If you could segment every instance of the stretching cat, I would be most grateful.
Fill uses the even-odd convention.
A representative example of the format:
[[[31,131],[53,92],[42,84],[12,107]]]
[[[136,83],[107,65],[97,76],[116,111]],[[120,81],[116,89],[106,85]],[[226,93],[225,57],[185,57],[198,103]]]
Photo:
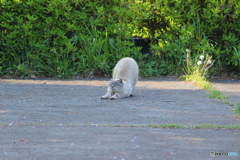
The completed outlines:
[[[108,98],[112,100],[132,96],[132,93],[135,86],[138,80],[139,69],[137,64],[135,60],[131,58],[122,58],[116,65],[114,68],[113,74],[113,78],[109,84],[108,87],[107,93],[103,96],[102,95],[101,99],[108,99]]]

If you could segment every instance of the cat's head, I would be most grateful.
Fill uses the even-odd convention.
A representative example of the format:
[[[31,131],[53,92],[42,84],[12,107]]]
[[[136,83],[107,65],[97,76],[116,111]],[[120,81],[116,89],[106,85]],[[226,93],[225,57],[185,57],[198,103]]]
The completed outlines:
[[[123,85],[123,80],[121,79],[112,79],[110,83],[109,82],[109,87],[115,92],[121,91],[123,87],[124,83]]]

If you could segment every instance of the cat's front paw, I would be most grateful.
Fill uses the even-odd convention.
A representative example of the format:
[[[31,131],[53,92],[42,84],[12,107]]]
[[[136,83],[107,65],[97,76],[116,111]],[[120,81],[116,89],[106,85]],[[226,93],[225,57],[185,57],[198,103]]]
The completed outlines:
[[[101,99],[108,99],[110,97],[104,96],[102,96]]]
[[[110,97],[109,99],[112,100],[116,100],[118,98],[114,97]]]

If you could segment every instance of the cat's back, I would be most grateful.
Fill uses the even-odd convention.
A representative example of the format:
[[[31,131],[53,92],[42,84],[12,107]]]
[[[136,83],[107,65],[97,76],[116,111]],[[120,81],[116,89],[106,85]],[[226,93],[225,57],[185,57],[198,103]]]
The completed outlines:
[[[126,81],[129,81],[133,83],[134,86],[138,80],[139,69],[137,64],[135,60],[133,58],[125,57],[127,58],[122,58],[116,65],[114,68],[113,77],[113,79],[122,79]]]

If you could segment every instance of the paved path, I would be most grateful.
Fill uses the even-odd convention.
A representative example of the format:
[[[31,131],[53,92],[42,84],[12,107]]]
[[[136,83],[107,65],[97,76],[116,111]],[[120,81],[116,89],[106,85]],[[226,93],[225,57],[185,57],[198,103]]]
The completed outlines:
[[[229,97],[229,101],[230,101],[235,104],[240,104],[240,80],[236,80],[232,79],[233,80],[213,80],[212,84],[213,84],[214,87],[221,91],[225,93],[225,95]]]
[[[231,125],[240,124],[240,121],[235,118],[231,107],[217,100],[205,98],[209,94],[190,83],[163,78],[165,79],[140,80],[134,92],[134,97],[118,100],[103,100],[99,98],[105,93],[108,82],[108,79],[90,80],[59,81],[43,80],[8,80],[4,79],[0,80],[0,160],[31,159],[48,160],[82,160],[135,160],[139,159],[150,160],[158,160],[162,159],[177,160],[214,160],[221,159],[240,160],[240,130],[220,129],[194,129],[172,128],[157,128],[147,127],[147,125],[165,125],[170,124],[189,125],[187,126],[204,124],[225,125]],[[209,152],[238,152],[239,156],[219,156],[211,157]],[[234,96],[239,99],[239,90],[236,90]]]

